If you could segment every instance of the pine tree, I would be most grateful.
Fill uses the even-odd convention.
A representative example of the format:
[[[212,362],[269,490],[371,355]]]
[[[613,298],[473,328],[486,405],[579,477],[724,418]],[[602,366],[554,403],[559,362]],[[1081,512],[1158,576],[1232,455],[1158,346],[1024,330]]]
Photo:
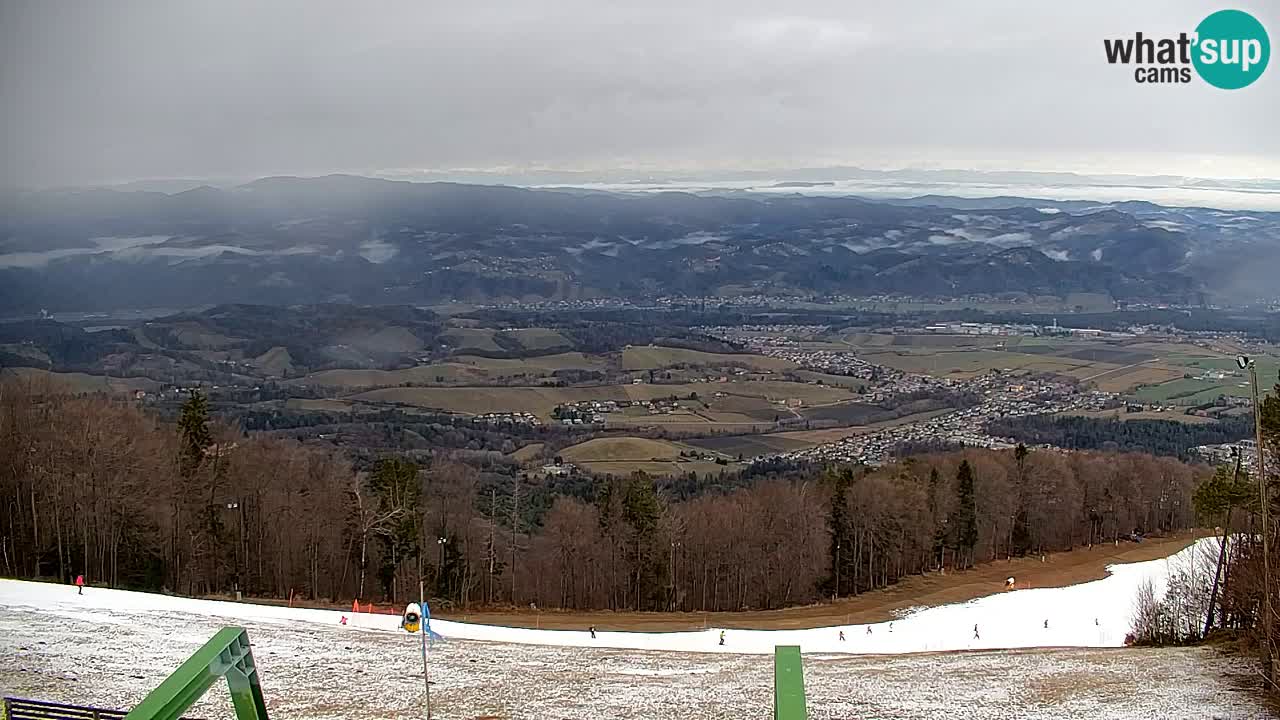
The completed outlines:
[[[378,514],[386,518],[384,522],[373,529],[383,548],[379,575],[386,597],[395,601],[395,580],[400,565],[403,561],[419,557],[421,550],[419,540],[421,520],[419,466],[413,462],[397,458],[380,460],[374,470],[369,484],[378,501]]]
[[[973,472],[967,459],[961,462],[957,472],[957,502],[955,526],[957,551],[964,551],[964,567],[971,567],[973,563],[973,554],[978,540],[977,519]]]
[[[648,475],[642,471],[634,473],[628,482],[622,505],[622,519],[630,526],[631,542],[633,554],[633,575],[635,582],[635,605],[638,609],[647,604],[656,608],[661,605],[658,559],[662,554],[654,551],[659,518],[661,511],[654,483]]]
[[[1030,454],[1026,446],[1020,443],[1015,450],[1015,466],[1017,474],[1015,479],[1016,495],[1016,510],[1010,533],[1009,551],[1011,555],[1025,555],[1030,549],[1032,543],[1028,507],[1028,489],[1026,461]]]
[[[828,472],[827,479],[831,486],[831,492],[828,500],[827,517],[827,526],[830,534],[829,545],[829,558],[831,569],[831,574],[824,583],[824,591],[838,598],[853,579],[853,574],[847,570],[851,560],[854,556],[852,538],[852,526],[845,495],[852,482],[852,472],[847,468],[839,472]]]
[[[178,424],[181,441],[181,448],[179,462],[179,472],[182,477],[191,478],[202,464],[206,456],[206,451],[212,444],[212,437],[208,426],[209,420],[208,401],[198,389],[193,389],[181,409],[181,416]]]
[[[929,508],[934,524],[934,532],[932,552],[932,557],[938,558],[938,568],[945,570],[945,560],[944,553],[948,543],[949,527],[948,518],[943,518],[939,501],[939,494],[941,490],[941,480],[940,475],[936,467],[931,467],[928,485]]]

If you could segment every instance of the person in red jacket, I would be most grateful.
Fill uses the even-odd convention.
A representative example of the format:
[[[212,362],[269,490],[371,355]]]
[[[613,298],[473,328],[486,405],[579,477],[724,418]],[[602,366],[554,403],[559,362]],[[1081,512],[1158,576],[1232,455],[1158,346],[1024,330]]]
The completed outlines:
[[[83,596],[83,588],[85,584],[83,575],[77,575],[75,579],[75,584],[78,588],[78,594]]]

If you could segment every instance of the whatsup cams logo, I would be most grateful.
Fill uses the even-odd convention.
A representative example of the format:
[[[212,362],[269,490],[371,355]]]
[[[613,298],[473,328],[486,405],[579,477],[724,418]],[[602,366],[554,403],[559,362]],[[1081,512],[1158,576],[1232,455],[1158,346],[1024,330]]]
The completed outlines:
[[[1138,31],[1132,38],[1104,39],[1104,47],[1107,60],[1112,65],[1136,65],[1133,74],[1135,82],[1146,84],[1191,83],[1194,72],[1204,81],[1220,89],[1238,89],[1250,85],[1260,77],[1268,64],[1270,52],[1269,38],[1263,25],[1251,15],[1239,10],[1221,10],[1206,17],[1191,34],[1181,33],[1175,38],[1151,38]]]

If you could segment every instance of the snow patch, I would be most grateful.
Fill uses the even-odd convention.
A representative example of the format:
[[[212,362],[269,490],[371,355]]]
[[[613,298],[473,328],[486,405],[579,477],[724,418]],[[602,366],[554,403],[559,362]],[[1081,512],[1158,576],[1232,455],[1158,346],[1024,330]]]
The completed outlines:
[[[516,644],[734,654],[771,654],[775,645],[799,645],[805,653],[888,655],[963,650],[989,650],[1046,647],[1121,647],[1131,627],[1134,600],[1139,585],[1150,578],[1162,594],[1173,563],[1187,562],[1199,552],[1216,552],[1216,538],[1203,539],[1168,559],[1111,566],[1108,578],[1064,588],[1005,591],[993,586],[994,594],[964,603],[920,609],[892,622],[777,631],[724,629],[725,645],[719,645],[721,628],[667,633],[599,632],[594,640],[586,627],[579,631],[527,629],[433,620],[430,627],[444,638]],[[399,634],[399,617],[205,600],[93,588],[78,596],[73,586],[0,579],[0,606],[9,610],[25,608],[52,613],[92,613],[110,617],[156,614],[220,618],[233,621],[325,627],[334,632],[369,632]],[[338,622],[345,615],[348,619],[345,627]]]

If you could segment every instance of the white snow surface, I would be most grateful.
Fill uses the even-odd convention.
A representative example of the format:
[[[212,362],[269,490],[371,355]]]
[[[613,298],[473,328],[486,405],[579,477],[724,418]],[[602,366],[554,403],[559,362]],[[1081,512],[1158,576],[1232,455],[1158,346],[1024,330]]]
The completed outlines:
[[[1068,587],[1004,591],[968,602],[917,610],[893,622],[827,627],[799,630],[725,630],[725,644],[719,645],[720,628],[686,632],[598,632],[594,640],[587,631],[540,630],[433,620],[430,628],[443,638],[545,646],[569,646],[678,652],[768,654],[778,645],[799,645],[804,653],[837,654],[902,654],[928,652],[1063,647],[1096,648],[1121,647],[1130,629],[1136,591],[1146,579],[1152,580],[1158,596],[1163,594],[1171,568],[1204,553],[1216,554],[1216,539],[1205,538],[1168,559],[1110,566],[1108,578]],[[126,617],[150,613],[220,618],[232,623],[327,626],[349,632],[401,633],[398,616],[296,608],[184,598],[156,594],[89,588],[80,596],[73,586],[0,579],[0,608],[29,608],[44,614],[108,625],[128,621]]]

